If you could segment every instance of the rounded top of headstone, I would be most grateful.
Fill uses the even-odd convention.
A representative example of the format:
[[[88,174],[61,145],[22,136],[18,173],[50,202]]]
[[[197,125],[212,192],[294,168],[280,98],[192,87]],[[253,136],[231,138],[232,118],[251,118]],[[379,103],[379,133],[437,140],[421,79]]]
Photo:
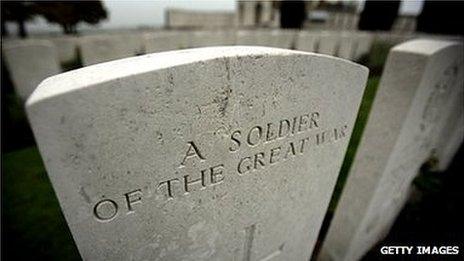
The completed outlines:
[[[395,51],[404,52],[417,54],[428,55],[434,54],[436,52],[443,49],[454,45],[457,46],[461,43],[454,41],[449,41],[429,39],[414,39],[416,40],[411,40],[403,43],[396,46],[391,50]]]
[[[367,73],[368,69],[361,65],[339,58],[325,55],[284,49],[252,46],[229,46],[225,47],[212,47],[189,49],[150,54],[102,63],[90,66],[53,76],[46,79],[39,85],[26,102],[26,106],[30,106],[35,103],[45,99],[102,83],[135,75],[147,73],[156,70],[171,68],[182,65],[205,62],[209,60],[230,58],[235,57],[251,57],[262,58],[268,56],[312,56],[334,61],[334,62],[363,70]]]
[[[19,48],[35,46],[46,47],[53,47],[53,43],[52,42],[48,40],[38,39],[13,39],[15,40],[11,40],[5,41],[2,47],[4,50],[14,48]]]

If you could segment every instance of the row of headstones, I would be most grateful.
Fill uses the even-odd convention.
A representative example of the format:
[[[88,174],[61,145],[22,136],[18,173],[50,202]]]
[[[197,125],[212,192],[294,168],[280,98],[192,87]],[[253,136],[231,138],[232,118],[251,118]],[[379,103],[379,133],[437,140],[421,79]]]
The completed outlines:
[[[41,83],[28,100],[26,108],[46,169],[83,260],[308,260],[311,255],[341,167],[367,80],[368,70],[363,66],[333,57],[281,49],[241,46],[237,47],[218,47],[156,53],[91,66],[52,77]],[[463,140],[463,45],[454,41],[414,40],[397,46],[391,50],[353,166],[320,255],[319,260],[356,260],[385,235],[405,201],[413,178],[424,161],[434,153],[444,169]]]
[[[68,63],[80,59],[84,66],[133,56],[140,54],[198,47],[225,45],[253,45],[284,48],[332,55],[351,60],[357,60],[369,52],[374,38],[380,38],[393,39],[398,42],[414,37],[410,35],[389,35],[352,32],[302,32],[279,30],[261,31],[204,31],[182,32],[162,31],[154,33],[133,34],[97,35],[79,37],[58,37],[38,40],[34,39],[25,41],[15,40],[7,41],[3,47],[6,61],[18,94],[25,101],[39,83],[46,77],[57,74],[61,71],[60,64]]]

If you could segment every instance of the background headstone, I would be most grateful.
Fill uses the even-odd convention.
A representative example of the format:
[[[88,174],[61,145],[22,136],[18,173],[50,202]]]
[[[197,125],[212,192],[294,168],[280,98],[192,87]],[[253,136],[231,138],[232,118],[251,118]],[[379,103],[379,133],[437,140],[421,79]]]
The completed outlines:
[[[358,260],[373,246],[385,236],[408,197],[411,183],[421,167],[432,155],[440,139],[440,133],[448,118],[457,109],[449,101],[457,95],[462,95],[464,70],[463,57],[463,45],[451,42],[427,40],[413,40],[397,46],[390,51],[378,90],[362,137],[345,186],[326,237],[320,256],[320,260]]]
[[[41,81],[50,76],[60,73],[61,70],[59,66],[57,51],[51,41],[31,39],[32,40],[19,40],[11,41],[3,45],[3,52],[6,64],[12,80],[16,92],[21,99],[25,101],[38,85]]]
[[[357,41],[356,50],[355,48],[353,60],[357,61],[363,57],[364,56],[369,54],[371,50],[372,45],[374,36],[370,33],[356,33]]]
[[[66,63],[74,61],[78,58],[77,47],[78,43],[78,39],[77,37],[69,36],[62,36],[58,37],[53,37],[48,39],[54,44],[57,51],[58,57],[60,63]]]
[[[195,49],[153,54],[91,66],[56,76],[42,83],[27,103],[27,112],[49,175],[76,243],[84,260],[140,260],[144,259],[191,260],[272,260],[308,260],[317,237],[345,152],[367,78],[368,70],[359,65],[325,56],[278,49],[254,47],[220,47]]]
[[[349,60],[353,60],[354,54],[356,50],[357,44],[357,37],[355,34],[351,33],[343,33],[340,35],[339,42],[339,46],[337,56],[341,58]]]
[[[334,56],[336,55],[339,43],[339,37],[338,33],[334,32],[322,32],[320,36],[319,37],[318,48],[317,52],[323,54]]]
[[[236,41],[236,35],[235,31],[227,30],[221,31],[195,31],[191,34],[189,47],[195,48],[198,47],[225,46],[234,45]]]
[[[161,32],[147,33],[144,36],[144,45],[145,53],[161,52],[166,51],[175,50],[185,48],[189,47],[188,46],[187,32],[177,31],[171,31],[167,32],[159,31]]]
[[[130,37],[125,36],[125,37],[117,35],[95,35],[90,36],[85,36],[80,39],[79,43],[81,56],[83,65],[86,66],[118,59],[134,56],[137,53],[134,49],[134,45],[128,43],[128,38]]]
[[[300,32],[296,40],[295,47],[296,51],[297,50],[308,52],[316,52],[318,36],[318,34],[309,32],[301,31]]]

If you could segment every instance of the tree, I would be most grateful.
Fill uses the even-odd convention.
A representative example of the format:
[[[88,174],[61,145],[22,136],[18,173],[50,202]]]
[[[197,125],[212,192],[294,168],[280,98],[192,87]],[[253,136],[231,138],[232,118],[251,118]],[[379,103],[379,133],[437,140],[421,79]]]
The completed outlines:
[[[364,5],[364,9],[361,14],[358,26],[360,30],[366,30],[373,31],[378,30],[387,31],[391,30],[392,27],[395,20],[398,15],[400,4],[399,0],[386,1],[366,0]]]
[[[35,11],[31,2],[21,1],[1,1],[2,12],[1,10],[2,35],[7,35],[5,23],[8,21],[16,22],[18,25],[18,35],[22,38],[27,37],[27,32],[25,26],[25,22],[33,18],[35,14]]]
[[[451,34],[457,34],[464,35],[464,24],[462,18],[462,11],[464,7],[464,3],[459,1],[444,1],[438,2],[425,0],[421,14],[417,17],[417,31],[428,33]]]
[[[47,21],[51,23],[56,23],[61,26],[65,34],[76,34],[77,30],[76,28],[78,23],[83,22],[94,25],[107,18],[107,12],[101,2],[101,1],[94,0],[92,1],[88,1],[76,2],[72,1],[54,2],[36,2],[36,9],[39,14],[44,16]]]
[[[280,24],[281,28],[291,28],[298,29],[302,28],[302,27],[307,15],[306,12],[306,5],[305,1],[280,1]]]

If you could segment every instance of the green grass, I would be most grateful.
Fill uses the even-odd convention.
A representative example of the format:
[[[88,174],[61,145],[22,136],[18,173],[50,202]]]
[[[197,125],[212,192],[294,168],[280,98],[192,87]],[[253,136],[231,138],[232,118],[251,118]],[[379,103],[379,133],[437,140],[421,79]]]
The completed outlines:
[[[3,205],[3,251],[7,260],[81,260],[69,230],[62,214],[55,195],[48,178],[38,151],[34,146],[3,155],[3,193],[2,197]]]

